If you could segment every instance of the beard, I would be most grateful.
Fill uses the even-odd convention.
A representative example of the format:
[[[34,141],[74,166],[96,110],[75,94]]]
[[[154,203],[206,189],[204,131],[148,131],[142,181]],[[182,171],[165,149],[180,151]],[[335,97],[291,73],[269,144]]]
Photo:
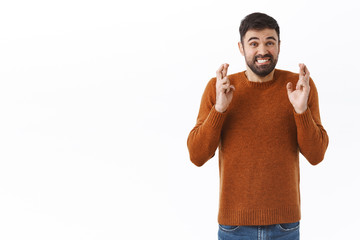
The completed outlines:
[[[274,69],[277,63],[277,61],[278,59],[273,57],[271,54],[266,54],[264,55],[257,55],[252,59],[245,59],[248,66],[255,74],[261,77],[264,77],[271,73]],[[269,63],[262,65],[257,65],[256,62],[258,58],[269,58]]]

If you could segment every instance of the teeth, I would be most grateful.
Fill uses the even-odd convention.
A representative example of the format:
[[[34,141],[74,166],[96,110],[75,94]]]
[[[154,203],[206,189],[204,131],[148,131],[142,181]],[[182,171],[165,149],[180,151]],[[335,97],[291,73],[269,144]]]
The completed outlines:
[[[268,59],[264,60],[262,60],[258,59],[257,62],[260,63],[264,63],[268,61]]]

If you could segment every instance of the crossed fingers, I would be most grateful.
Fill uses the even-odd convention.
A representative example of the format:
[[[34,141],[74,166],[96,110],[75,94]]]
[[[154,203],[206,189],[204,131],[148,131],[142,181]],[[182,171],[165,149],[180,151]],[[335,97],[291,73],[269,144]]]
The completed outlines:
[[[305,64],[301,63],[299,65],[300,69],[299,74],[299,81],[297,83],[296,88],[297,90],[301,90],[305,87],[309,87],[309,83],[310,73]]]
[[[229,65],[230,64],[224,63],[226,64],[222,64],[216,72],[217,81],[216,84],[221,93],[225,93],[225,94],[235,89],[234,86],[230,85],[230,81],[227,76],[227,72]]]

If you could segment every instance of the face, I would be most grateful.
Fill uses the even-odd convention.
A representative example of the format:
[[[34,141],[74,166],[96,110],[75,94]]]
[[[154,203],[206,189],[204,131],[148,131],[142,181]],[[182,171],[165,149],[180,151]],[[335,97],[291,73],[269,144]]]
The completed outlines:
[[[243,43],[239,42],[239,49],[241,53],[245,58],[245,60],[249,68],[257,75],[261,77],[265,77],[273,71],[276,65],[278,58],[280,47],[278,36],[274,29],[265,29],[261,30],[248,30],[243,38]]]

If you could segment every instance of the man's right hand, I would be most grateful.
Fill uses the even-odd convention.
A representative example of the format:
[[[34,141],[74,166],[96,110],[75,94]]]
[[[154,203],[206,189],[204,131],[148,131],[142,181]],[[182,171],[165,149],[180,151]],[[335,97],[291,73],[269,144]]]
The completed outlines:
[[[220,66],[216,73],[217,80],[216,83],[216,99],[215,110],[222,113],[226,111],[233,97],[233,92],[236,88],[232,85],[230,85],[230,81],[227,76],[227,70],[229,66],[229,64],[225,63]]]

